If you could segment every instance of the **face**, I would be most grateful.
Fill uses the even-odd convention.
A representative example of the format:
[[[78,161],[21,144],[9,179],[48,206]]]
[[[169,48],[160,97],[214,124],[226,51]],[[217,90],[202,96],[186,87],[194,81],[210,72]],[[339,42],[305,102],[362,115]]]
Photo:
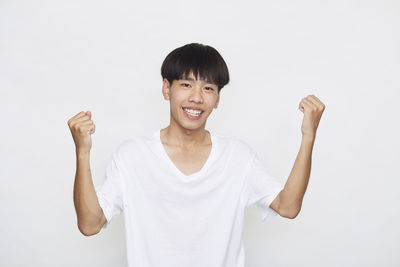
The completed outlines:
[[[186,129],[194,130],[200,128],[204,129],[207,118],[213,110],[217,108],[219,101],[218,85],[217,85],[204,80],[200,80],[200,77],[195,78],[192,72],[191,72],[188,77],[180,80],[174,80],[172,84],[169,83],[167,79],[164,79],[162,92],[165,99],[170,101],[171,122],[169,123],[178,125]]]

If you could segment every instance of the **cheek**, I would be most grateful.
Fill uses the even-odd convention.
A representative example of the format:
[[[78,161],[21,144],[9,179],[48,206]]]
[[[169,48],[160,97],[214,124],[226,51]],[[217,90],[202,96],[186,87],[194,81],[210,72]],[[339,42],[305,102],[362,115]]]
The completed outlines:
[[[174,88],[174,90],[171,90],[170,97],[170,99],[174,101],[174,102],[178,102],[182,101],[186,97],[183,91],[178,88]]]
[[[170,99],[170,110],[171,108],[172,112],[177,113],[181,111],[183,103],[185,103],[184,101],[175,97]]]

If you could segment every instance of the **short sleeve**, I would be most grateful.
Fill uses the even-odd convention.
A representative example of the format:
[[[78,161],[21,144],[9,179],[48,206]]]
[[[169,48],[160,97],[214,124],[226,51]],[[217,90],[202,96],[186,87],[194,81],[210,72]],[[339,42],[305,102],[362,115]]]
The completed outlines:
[[[279,214],[269,207],[270,205],[284,187],[285,186],[281,183],[267,171],[258,157],[257,153],[254,153],[253,157],[249,164],[246,174],[244,191],[246,202],[246,206],[250,206],[256,204],[257,208],[261,213],[261,217],[264,222],[268,221],[274,217]]]
[[[107,221],[102,227],[104,230],[114,217],[122,212],[124,205],[123,200],[122,179],[124,174],[123,169],[119,160],[117,152],[114,152],[111,157],[111,159],[108,163],[105,174],[105,178],[102,184],[96,185],[95,189],[101,209],[102,209]]]

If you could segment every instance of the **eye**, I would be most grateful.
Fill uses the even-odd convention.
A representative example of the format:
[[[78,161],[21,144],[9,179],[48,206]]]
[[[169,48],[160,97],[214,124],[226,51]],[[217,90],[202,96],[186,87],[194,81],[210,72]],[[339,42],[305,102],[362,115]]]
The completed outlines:
[[[210,88],[208,89],[215,90],[211,87],[206,87],[204,88]]]
[[[189,85],[191,84],[185,83],[180,84],[184,86],[184,87],[188,87],[186,85],[190,86]]]

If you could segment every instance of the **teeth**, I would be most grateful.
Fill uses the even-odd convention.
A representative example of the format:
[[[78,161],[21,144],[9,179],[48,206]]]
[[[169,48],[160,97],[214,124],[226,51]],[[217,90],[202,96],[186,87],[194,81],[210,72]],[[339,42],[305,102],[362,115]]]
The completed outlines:
[[[184,111],[190,114],[190,115],[197,116],[201,114],[203,112],[201,111],[193,110],[184,108]]]

